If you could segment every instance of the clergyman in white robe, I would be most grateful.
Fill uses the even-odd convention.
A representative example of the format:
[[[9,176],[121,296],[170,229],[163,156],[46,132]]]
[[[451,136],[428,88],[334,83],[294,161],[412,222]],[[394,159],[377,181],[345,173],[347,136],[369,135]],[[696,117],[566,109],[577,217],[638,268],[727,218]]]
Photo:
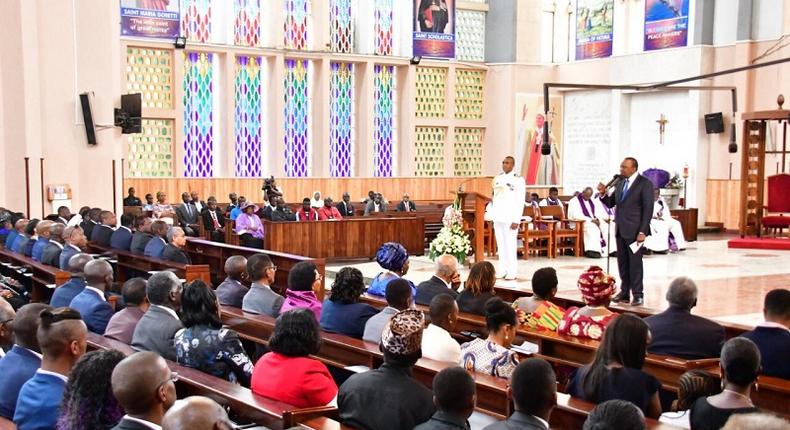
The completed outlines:
[[[660,196],[654,201],[653,216],[650,224],[651,234],[646,239],[645,244],[646,248],[655,252],[677,251],[685,249],[687,245],[684,236],[681,223],[672,217],[668,206]]]
[[[592,188],[587,188],[584,192],[573,198],[568,203],[568,219],[573,220],[584,220],[583,228],[585,253],[590,252],[595,252],[603,256],[609,253],[616,252],[616,247],[613,233],[611,236],[608,235],[609,224],[607,222],[609,215],[591,198],[592,192]],[[607,246],[607,239],[610,239],[608,249]]]

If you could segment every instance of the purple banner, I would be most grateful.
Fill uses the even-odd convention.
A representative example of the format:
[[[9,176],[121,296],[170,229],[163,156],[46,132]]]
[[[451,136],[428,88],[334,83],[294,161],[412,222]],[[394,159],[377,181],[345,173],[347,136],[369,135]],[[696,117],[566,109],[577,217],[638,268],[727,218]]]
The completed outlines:
[[[146,37],[150,38],[171,39],[177,38],[180,33],[180,6],[178,0],[121,0],[121,36]]]
[[[646,0],[645,7],[644,51],[676,47],[682,47],[687,45],[688,29],[689,0]]]
[[[455,58],[455,17],[456,13],[455,0],[414,0],[413,21],[413,55],[418,56],[450,59]]]
[[[576,19],[576,60],[607,57],[612,56],[613,34],[613,18],[614,0],[578,0]]]

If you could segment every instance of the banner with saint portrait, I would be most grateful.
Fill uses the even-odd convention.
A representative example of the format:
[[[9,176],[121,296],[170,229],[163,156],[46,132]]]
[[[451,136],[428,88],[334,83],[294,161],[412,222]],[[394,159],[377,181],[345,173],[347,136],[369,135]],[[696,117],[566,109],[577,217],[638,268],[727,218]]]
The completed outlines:
[[[455,58],[455,44],[456,34],[455,21],[456,15],[455,0],[413,0],[413,56],[451,59]]]
[[[676,47],[682,47],[687,45],[689,18],[689,0],[646,0],[645,7],[644,51]]]
[[[608,57],[612,55],[613,35],[613,22],[614,0],[577,0],[576,19],[576,60]]]
[[[121,36],[144,37],[166,39],[176,39],[180,33],[180,0],[121,0],[120,4],[121,10]]]
[[[516,165],[515,170],[524,177],[527,185],[534,185],[557,186],[561,184],[562,136],[563,120],[562,122],[563,102],[562,97],[551,95],[548,117],[545,113],[543,96],[538,94],[517,93],[515,107]],[[541,150],[546,132],[549,137],[550,154],[544,155]]]

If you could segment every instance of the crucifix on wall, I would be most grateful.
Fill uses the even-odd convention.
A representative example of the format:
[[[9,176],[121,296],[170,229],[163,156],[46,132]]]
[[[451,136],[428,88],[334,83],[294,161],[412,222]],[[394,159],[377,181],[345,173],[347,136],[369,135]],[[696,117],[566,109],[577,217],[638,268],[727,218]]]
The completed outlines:
[[[668,122],[669,122],[666,118],[664,114],[660,114],[660,119],[656,120],[656,121],[659,125],[660,140],[660,144],[663,145],[664,143],[664,139],[665,127]]]

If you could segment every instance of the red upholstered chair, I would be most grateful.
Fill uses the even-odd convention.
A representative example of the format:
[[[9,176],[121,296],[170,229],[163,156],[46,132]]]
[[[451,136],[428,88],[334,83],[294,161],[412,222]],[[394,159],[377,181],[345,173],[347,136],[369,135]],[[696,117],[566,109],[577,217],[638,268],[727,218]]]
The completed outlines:
[[[767,187],[768,191],[767,196],[767,204],[764,208],[765,215],[761,218],[761,223],[765,234],[771,233],[775,236],[786,228],[790,228],[790,174],[783,173],[767,177]]]

